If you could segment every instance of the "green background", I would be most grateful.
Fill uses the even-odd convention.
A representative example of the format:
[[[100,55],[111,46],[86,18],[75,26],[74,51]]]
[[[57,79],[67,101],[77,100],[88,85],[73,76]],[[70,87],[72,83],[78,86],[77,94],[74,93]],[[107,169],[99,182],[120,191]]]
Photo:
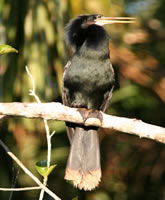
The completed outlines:
[[[165,17],[165,1],[160,0],[50,0],[0,0],[0,44],[9,44],[18,50],[19,54],[8,54],[0,56],[0,102],[33,102],[36,100],[29,95],[29,91],[32,87],[31,81],[27,75],[25,68],[27,64],[35,80],[37,94],[40,98],[42,102],[61,102],[61,91],[63,68],[67,61],[72,56],[72,50],[66,46],[63,36],[65,26],[70,19],[80,14],[95,13],[102,14],[108,16],[130,16],[137,17],[137,23],[130,25],[108,25],[105,27],[110,36],[110,50],[111,60],[116,73],[116,86],[110,106],[107,112],[113,115],[140,119],[148,123],[164,126],[165,118]],[[95,191],[89,192],[80,191],[64,180],[65,167],[69,150],[69,142],[66,135],[64,122],[49,121],[50,131],[57,131],[52,140],[52,162],[58,165],[50,175],[48,183],[49,188],[64,200],[72,199],[77,196],[81,200],[137,200],[141,199],[150,200],[158,200],[165,199],[165,147],[163,144],[112,130],[101,130],[100,133],[103,177],[99,187]],[[35,169],[35,162],[46,159],[46,140],[43,120],[35,119],[11,118],[0,123],[0,137],[5,143],[35,175],[42,179]],[[26,176],[0,147],[0,187],[23,187],[34,186],[35,184],[30,178]],[[13,199],[29,199],[33,200],[38,199],[39,191],[14,192],[14,193],[0,191],[0,200]],[[46,194],[45,199],[51,199]]]

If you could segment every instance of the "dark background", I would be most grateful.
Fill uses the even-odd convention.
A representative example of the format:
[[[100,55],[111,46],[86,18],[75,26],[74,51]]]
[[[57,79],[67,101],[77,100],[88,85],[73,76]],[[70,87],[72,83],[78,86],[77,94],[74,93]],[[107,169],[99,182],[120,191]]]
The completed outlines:
[[[37,94],[40,98],[42,102],[61,102],[61,88],[63,68],[72,53],[65,43],[63,37],[64,26],[72,18],[80,14],[91,13],[96,13],[108,16],[133,16],[137,17],[137,23],[130,25],[107,25],[106,27],[111,39],[111,60],[115,70],[117,82],[111,103],[108,112],[109,114],[131,118],[137,118],[149,123],[161,126],[165,126],[165,52],[165,0],[159,0],[83,0],[0,0],[0,44],[8,44],[16,48],[20,52],[17,54],[8,54],[0,56],[0,102],[33,102],[36,100],[29,95],[29,91],[32,87],[31,81],[27,75],[25,68],[27,64],[35,80]],[[110,130],[101,130],[100,137],[101,143],[102,165],[103,177],[99,187],[95,191],[89,192],[79,191],[63,179],[69,148],[69,144],[65,130],[65,124],[62,122],[50,121],[49,124],[51,131],[57,131],[52,140],[52,162],[58,165],[51,174],[48,183],[49,188],[64,200],[72,199],[77,196],[81,200],[137,200],[141,199],[150,200],[165,200],[165,145],[154,141]],[[40,160],[46,159],[47,152],[45,132],[42,120],[35,119],[12,118],[0,123],[0,137],[7,145],[35,175],[42,179],[35,169],[35,163]],[[34,186],[35,184],[30,178],[25,175],[4,151],[0,146],[0,187],[12,187],[14,182],[15,187],[21,187]],[[39,191],[14,192],[14,193],[0,191],[0,200],[13,199],[29,199],[33,200],[38,199]]]

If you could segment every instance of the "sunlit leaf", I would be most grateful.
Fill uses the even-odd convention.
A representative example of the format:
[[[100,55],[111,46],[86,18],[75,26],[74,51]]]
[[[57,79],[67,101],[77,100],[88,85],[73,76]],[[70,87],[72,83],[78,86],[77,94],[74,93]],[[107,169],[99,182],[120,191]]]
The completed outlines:
[[[41,160],[43,161],[38,161],[35,166],[36,168],[36,169],[41,176],[46,177],[44,176],[49,176],[49,175],[56,166],[56,163],[55,165],[51,165],[48,169],[47,165],[47,161],[45,160]]]
[[[51,165],[47,171],[46,176],[50,176],[49,175],[57,165],[55,164],[53,165]]]
[[[41,160],[43,161],[38,161],[35,166],[37,171],[38,171],[38,173],[44,177],[45,176],[46,176],[48,169],[47,165],[47,161],[45,160]]]
[[[18,53],[18,51],[14,48],[9,45],[0,45],[0,55],[8,53]]]

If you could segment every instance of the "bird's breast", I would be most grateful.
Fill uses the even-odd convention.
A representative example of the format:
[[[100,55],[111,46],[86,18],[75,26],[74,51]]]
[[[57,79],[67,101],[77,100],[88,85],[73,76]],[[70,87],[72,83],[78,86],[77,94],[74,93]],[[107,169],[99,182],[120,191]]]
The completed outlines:
[[[110,60],[108,59],[101,60],[97,59],[84,59],[86,58],[81,59],[76,57],[73,57],[70,67],[67,68],[65,72],[64,79],[64,87],[67,95],[67,100],[69,105],[75,107],[79,107],[79,106],[90,109],[100,109],[103,103],[107,97],[107,95],[110,91],[114,82],[114,73],[112,67],[111,69]]]
[[[113,71],[111,71],[110,64],[110,60],[108,59],[101,60],[101,61],[97,59],[80,59],[76,57],[73,57],[71,64],[71,66],[67,69],[64,80],[64,85],[67,86],[74,88],[78,90],[82,90],[91,93],[89,92],[93,92],[95,90],[107,87],[109,85],[111,85],[111,79],[113,79]]]

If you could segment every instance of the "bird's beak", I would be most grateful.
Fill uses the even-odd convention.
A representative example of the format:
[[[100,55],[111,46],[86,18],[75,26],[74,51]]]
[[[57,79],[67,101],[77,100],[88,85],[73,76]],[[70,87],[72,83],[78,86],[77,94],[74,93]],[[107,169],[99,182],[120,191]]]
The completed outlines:
[[[136,20],[136,18],[132,17],[108,17],[102,16],[102,17],[95,19],[95,24],[98,25],[102,26],[108,24],[123,23],[134,23]]]

